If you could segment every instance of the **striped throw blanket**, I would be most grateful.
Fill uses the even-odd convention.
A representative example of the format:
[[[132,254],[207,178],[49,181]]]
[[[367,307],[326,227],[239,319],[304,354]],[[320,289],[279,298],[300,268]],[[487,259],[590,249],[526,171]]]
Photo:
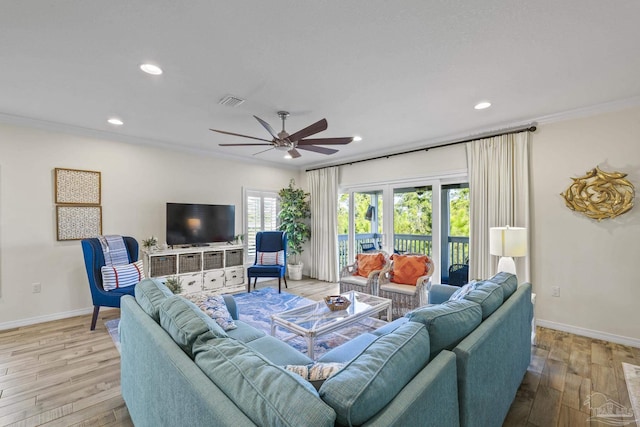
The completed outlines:
[[[129,258],[126,246],[122,236],[116,235],[107,235],[103,236],[97,236],[101,244],[105,261],[105,265],[109,266],[130,264]]]

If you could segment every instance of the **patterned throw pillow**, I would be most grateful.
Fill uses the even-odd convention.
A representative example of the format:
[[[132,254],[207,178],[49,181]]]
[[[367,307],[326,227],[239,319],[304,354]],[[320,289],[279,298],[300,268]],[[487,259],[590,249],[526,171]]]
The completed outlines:
[[[366,254],[362,253],[356,255],[357,265],[357,275],[364,277],[368,277],[371,272],[381,270],[384,268],[385,262],[384,254],[380,253],[370,254]]]
[[[284,266],[284,250],[276,252],[257,252],[257,265],[279,265]]]
[[[230,314],[222,296],[220,295],[213,295],[205,293],[197,293],[185,295],[185,298],[191,301],[210,317],[225,331],[238,328]]]
[[[400,284],[416,285],[417,279],[427,274],[427,265],[428,257],[424,255],[403,255],[393,254],[393,274],[391,280],[392,282]]]
[[[109,291],[131,286],[135,285],[143,279],[145,278],[142,259],[133,263],[124,265],[104,266],[101,269],[104,290]]]
[[[458,289],[449,297],[449,301],[461,300],[472,291],[476,289],[477,283],[475,282],[471,282],[469,283],[464,285]]]
[[[285,365],[284,369],[299,375],[309,382],[318,390],[324,381],[343,368],[346,364],[342,363],[334,363],[336,362],[328,363],[317,362],[307,365]]]

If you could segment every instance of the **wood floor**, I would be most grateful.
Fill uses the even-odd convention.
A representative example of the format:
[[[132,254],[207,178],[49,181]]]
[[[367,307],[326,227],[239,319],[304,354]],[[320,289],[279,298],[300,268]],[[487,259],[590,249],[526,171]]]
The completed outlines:
[[[120,392],[120,356],[104,326],[104,321],[119,317],[119,311],[104,309],[94,331],[89,331],[90,319],[89,315],[8,330],[0,331],[0,426],[133,426]],[[623,361],[640,366],[640,349],[632,348],[546,329],[538,328],[538,346],[532,348],[532,362],[505,421],[505,426],[578,426],[605,425],[587,421],[590,408],[583,404],[592,393],[599,392],[627,407],[630,405],[621,366]],[[289,282],[287,291],[316,300],[338,291],[337,285],[309,280]]]

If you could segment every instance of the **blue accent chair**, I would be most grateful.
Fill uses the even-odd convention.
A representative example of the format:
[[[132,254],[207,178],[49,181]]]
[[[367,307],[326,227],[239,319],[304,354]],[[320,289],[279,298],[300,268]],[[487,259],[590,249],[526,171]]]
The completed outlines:
[[[281,280],[284,278],[285,287],[288,287],[285,276],[286,268],[287,237],[285,232],[279,231],[265,231],[256,233],[256,257],[253,265],[248,268],[248,277],[247,292],[251,291],[251,278],[254,278],[254,289],[257,282],[257,278],[262,277],[278,278],[278,286],[279,294],[281,291]],[[276,252],[284,250],[284,265],[262,265],[258,263],[258,252]]]
[[[94,330],[98,316],[100,306],[120,308],[120,298],[124,295],[134,295],[135,286],[109,291],[104,291],[102,280],[101,267],[105,266],[105,261],[100,241],[96,238],[88,238],[81,241],[85,264],[94,307],[93,315],[90,330]],[[138,243],[133,237],[123,236],[129,258],[129,264],[138,260],[139,247]]]

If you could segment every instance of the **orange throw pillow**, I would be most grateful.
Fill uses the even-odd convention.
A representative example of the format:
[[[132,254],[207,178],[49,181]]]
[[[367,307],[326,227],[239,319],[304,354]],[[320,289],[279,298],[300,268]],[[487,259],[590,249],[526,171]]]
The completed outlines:
[[[371,272],[374,271],[383,269],[385,264],[385,259],[384,254],[380,253],[372,254],[361,254],[356,254],[357,266],[357,275],[365,277],[368,277]]]
[[[419,277],[426,275],[427,271],[427,264],[428,257],[423,255],[402,255],[394,254],[392,259],[394,263],[393,268],[393,274],[391,281],[395,283],[402,284],[415,285]]]

